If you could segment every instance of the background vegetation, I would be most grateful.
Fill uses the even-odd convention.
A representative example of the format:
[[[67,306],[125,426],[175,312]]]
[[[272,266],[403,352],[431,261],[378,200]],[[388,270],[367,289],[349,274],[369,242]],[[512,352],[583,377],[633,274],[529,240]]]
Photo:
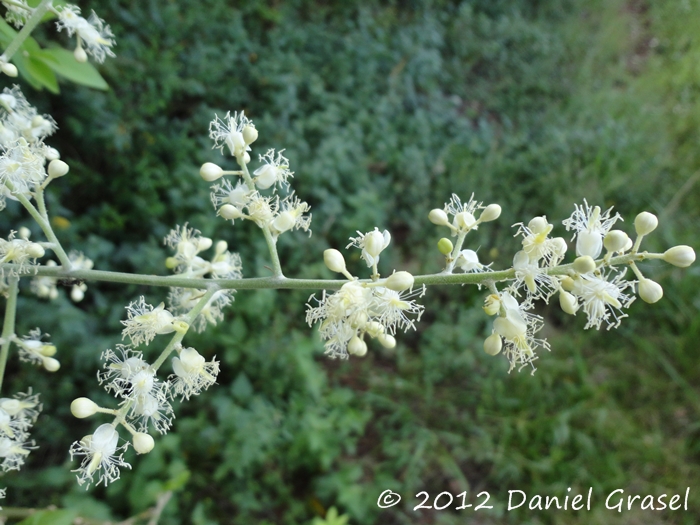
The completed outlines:
[[[49,202],[65,245],[86,252],[100,269],[165,274],[162,238],[175,224],[189,224],[241,251],[246,276],[267,275],[265,244],[253,224],[233,227],[215,217],[197,167],[218,157],[206,135],[213,113],[244,109],[261,130],[255,152],[284,147],[293,167],[297,194],[313,206],[313,237],[292,234],[279,241],[287,275],[330,278],[320,256],[325,247],[343,248],[356,229],[388,228],[395,238],[382,267],[432,273],[442,267],[435,243],[444,233],[427,221],[427,212],[457,194],[503,205],[499,223],[482,228],[469,245],[497,267],[508,266],[517,247],[510,225],[544,213],[553,223],[566,217],[582,198],[618,209],[629,222],[643,209],[658,214],[661,226],[649,239],[648,249],[697,243],[700,165],[700,40],[700,3],[696,0],[551,0],[393,1],[247,0],[236,4],[212,0],[84,2],[110,23],[118,41],[117,55],[100,69],[112,88],[105,93],[63,84],[60,97],[25,89],[30,99],[55,117],[61,129],[50,141],[71,165],[71,175],[52,185]],[[542,309],[553,351],[541,357],[536,375],[508,373],[505,360],[487,357],[480,348],[490,326],[481,309],[483,293],[471,288],[431,288],[425,299],[427,311],[417,331],[401,337],[394,352],[372,347],[366,358],[340,363],[324,358],[318,336],[303,323],[307,292],[240,292],[222,324],[186,341],[223,364],[218,386],[178,408],[174,429],[113,486],[86,491],[76,486],[67,452],[70,442],[93,430],[97,421],[77,421],[69,415],[69,402],[80,394],[110,402],[94,381],[99,354],[118,342],[124,305],[141,294],[156,305],[167,291],[94,283],[78,306],[64,297],[47,304],[23,293],[18,314],[19,334],[40,325],[59,346],[62,371],[51,376],[11,362],[7,393],[32,387],[43,394],[45,409],[34,431],[39,445],[23,472],[4,476],[10,506],[67,507],[97,519],[123,519],[153,505],[159,493],[176,488],[161,524],[304,524],[335,506],[354,524],[692,524],[700,519],[700,402],[698,265],[684,271],[647,263],[644,271],[664,285],[665,298],[655,305],[636,303],[617,332],[583,332],[583,318],[567,318],[553,305]],[[569,486],[575,492],[595,491],[592,512],[505,511],[509,488],[544,495],[565,495]],[[689,485],[692,493],[688,512],[607,511],[604,495],[620,487],[628,494],[683,493]],[[412,511],[421,490],[431,494],[490,491],[494,510]],[[0,215],[3,232],[30,222],[15,206]],[[375,501],[385,488],[403,495],[400,506],[379,510]],[[364,272],[362,261],[353,258],[352,271]],[[60,38],[50,28],[37,39]]]

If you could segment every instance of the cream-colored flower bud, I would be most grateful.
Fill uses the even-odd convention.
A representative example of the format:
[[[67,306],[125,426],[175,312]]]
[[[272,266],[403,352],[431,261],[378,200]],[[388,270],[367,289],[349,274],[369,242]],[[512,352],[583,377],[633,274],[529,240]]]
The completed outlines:
[[[170,257],[166,258],[165,263],[166,268],[170,269],[174,269],[178,266],[179,262],[175,257]]]
[[[98,410],[98,405],[88,398],[84,397],[76,398],[71,404],[70,409],[74,417],[82,419],[90,416],[95,414]]]
[[[243,215],[242,211],[236,207],[230,204],[225,204],[218,210],[218,214],[225,219],[230,220],[240,219]]]
[[[457,226],[463,229],[470,229],[476,224],[476,220],[472,214],[468,212],[463,212],[456,213],[455,219]]]
[[[215,249],[215,253],[218,254],[222,254],[227,251],[228,247],[227,241],[221,240],[216,243]]]
[[[69,168],[68,164],[61,160],[55,159],[50,162],[48,166],[48,173],[52,178],[56,178],[61,177],[65,175],[69,172]]]
[[[502,209],[500,205],[496,204],[490,204],[483,210],[480,216],[479,220],[482,222],[489,222],[497,219],[501,214]]]
[[[620,252],[624,250],[630,240],[628,235],[624,232],[620,230],[611,230],[605,235],[604,242],[605,249],[611,252]]]
[[[558,257],[563,257],[566,253],[568,249],[568,245],[565,239],[561,237],[558,237],[551,239],[552,253]]]
[[[575,271],[581,274],[586,274],[592,272],[596,269],[596,264],[593,258],[587,255],[585,255],[575,259],[573,263],[573,267]]]
[[[43,357],[42,364],[45,369],[50,372],[57,372],[60,368],[60,362],[54,358],[50,357]]]
[[[7,62],[3,62],[1,68],[2,72],[6,75],[13,78],[18,76],[18,71],[15,65]]]
[[[575,315],[578,309],[578,303],[576,297],[570,293],[565,291],[560,291],[559,298],[560,306],[564,312],[571,315]]]
[[[70,293],[71,299],[75,302],[79,302],[83,300],[84,298],[84,291],[78,286],[73,286]]]
[[[574,281],[571,277],[567,276],[564,276],[561,280],[561,286],[564,290],[569,292],[573,290],[574,288]]]
[[[429,212],[428,218],[431,222],[436,225],[441,226],[445,226],[449,224],[449,220],[447,214],[443,210],[439,209],[434,209]]]
[[[73,54],[77,62],[81,63],[85,63],[88,59],[87,54],[83,48],[79,45],[80,46],[76,47]]]
[[[353,336],[350,340],[348,344],[347,349],[349,353],[360,357],[364,356],[367,352],[367,346],[365,342],[357,336]]]
[[[244,164],[249,164],[251,160],[251,158],[248,152],[247,151],[242,154]],[[239,157],[237,157],[237,160],[241,158]],[[239,161],[239,165],[241,165],[240,163]]]
[[[40,258],[45,255],[45,251],[43,247],[39,244],[35,243],[30,243],[26,248],[26,253],[32,258]]]
[[[413,275],[408,272],[404,271],[400,271],[394,273],[386,279],[385,286],[387,288],[394,291],[401,292],[408,289],[412,287],[414,283],[414,279]]]
[[[653,214],[645,211],[637,215],[634,222],[635,228],[638,235],[646,235],[650,233],[655,230],[658,225],[658,221],[657,217]]]
[[[377,336],[377,340],[384,348],[391,349],[396,346],[396,340],[392,335],[383,333]]]
[[[683,268],[688,267],[695,261],[696,257],[694,249],[692,247],[685,245],[678,245],[667,250],[663,255],[663,260],[675,266]]]
[[[202,165],[200,169],[200,175],[205,181],[210,182],[217,180],[224,175],[224,170],[219,166],[211,162],[207,162]]]
[[[532,233],[536,235],[541,233],[545,231],[549,225],[546,219],[546,216],[539,216],[533,218],[528,224],[528,228]]]
[[[658,301],[663,297],[663,288],[659,284],[652,280],[644,278],[639,281],[638,288],[639,295],[641,299],[650,304],[656,303]]]
[[[249,145],[256,141],[258,137],[258,132],[254,125],[249,124],[243,129],[242,133],[245,144]]]
[[[345,261],[343,255],[338,250],[334,249],[328,249],[323,252],[324,261],[325,265],[332,271],[338,273],[343,273],[347,271]]]
[[[452,252],[453,248],[453,243],[447,238],[441,238],[437,244],[439,252],[444,255],[448,255]]]
[[[154,439],[148,433],[138,432],[132,435],[132,441],[134,449],[138,454],[144,454],[148,453],[153,450],[154,446]]]
[[[632,249],[633,245],[633,242],[631,238],[628,238],[628,239],[625,245],[622,250],[622,252],[626,252]]]
[[[27,240],[30,238],[31,234],[31,229],[30,231],[28,227],[23,226],[19,228],[18,234],[21,239]]]
[[[494,356],[500,353],[502,346],[502,341],[501,337],[497,333],[493,333],[484,340],[484,351],[489,355]]]
[[[594,259],[600,255],[603,247],[603,235],[595,231],[582,231],[577,234],[576,239],[576,254],[579,256],[589,256]]]
[[[496,314],[500,311],[501,303],[499,296],[496,294],[491,294],[485,298],[483,309],[487,315],[491,316]]]
[[[210,238],[204,237],[200,237],[197,242],[197,247],[198,251],[204,251],[208,249],[212,246],[213,242],[214,241]]]

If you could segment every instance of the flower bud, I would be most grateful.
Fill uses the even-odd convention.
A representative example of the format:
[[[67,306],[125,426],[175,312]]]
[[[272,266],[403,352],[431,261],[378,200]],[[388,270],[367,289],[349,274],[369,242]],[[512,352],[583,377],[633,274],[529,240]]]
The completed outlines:
[[[60,362],[52,357],[43,357],[42,364],[45,369],[50,372],[57,372],[60,368]]]
[[[587,255],[584,255],[574,260],[573,265],[574,270],[580,274],[584,274],[592,272],[596,269],[596,264],[593,258]]]
[[[205,181],[210,182],[217,180],[222,177],[224,173],[223,169],[219,166],[211,162],[207,162],[202,165],[200,169],[200,175]]]
[[[453,249],[453,245],[451,241],[447,238],[442,238],[437,242],[438,249],[442,254],[447,256],[451,253]]]
[[[74,302],[79,302],[83,300],[84,296],[84,291],[78,286],[73,286],[70,294],[71,298]]]
[[[216,243],[215,249],[215,253],[218,254],[222,254],[227,251],[228,247],[227,241],[221,240]]]
[[[61,177],[67,174],[69,170],[68,164],[58,159],[55,159],[50,162],[48,166],[48,173],[50,177],[55,178]]]
[[[391,349],[396,346],[396,341],[394,337],[389,334],[381,334],[376,337],[378,341],[384,348]]]
[[[565,291],[561,291],[559,295],[559,300],[562,310],[566,313],[571,315],[575,315],[578,308],[578,303],[576,297],[570,293]]]
[[[166,258],[165,263],[166,268],[170,269],[174,269],[178,266],[179,262],[175,257],[170,257]]]
[[[208,249],[212,246],[213,242],[211,238],[204,237],[200,237],[197,242],[197,247],[198,251],[203,251]]]
[[[347,349],[349,353],[360,357],[364,356],[367,352],[367,347],[366,343],[357,336],[353,336],[349,341]]]
[[[84,63],[87,62],[88,57],[84,49],[80,46],[76,47],[73,54],[76,61],[80,63]]]
[[[653,214],[645,211],[637,215],[634,222],[635,228],[638,235],[646,235],[650,233],[655,230],[658,225],[658,221],[657,217]]]
[[[256,128],[252,125],[247,125],[242,132],[243,138],[246,145],[249,145],[256,141],[258,137],[258,132]]]
[[[567,243],[565,239],[561,237],[558,237],[551,239],[552,253],[558,257],[563,257],[566,253],[568,247]]]
[[[332,271],[338,273],[342,273],[346,272],[346,264],[343,256],[338,250],[334,249],[328,249],[323,252],[324,261],[325,265]]]
[[[1,69],[4,74],[10,77],[17,77],[18,75],[18,71],[15,65],[7,62],[2,62]]]
[[[88,398],[84,397],[76,398],[71,404],[70,409],[74,417],[82,419],[90,416],[94,414],[98,411],[98,405]]]
[[[30,239],[31,233],[31,229],[30,231],[28,227],[24,226],[20,227],[18,233],[20,238],[26,240]]]
[[[678,245],[667,250],[663,255],[663,260],[675,266],[683,268],[688,267],[695,261],[696,256],[692,247],[685,245]]]
[[[56,346],[52,344],[42,344],[38,351],[41,355],[48,357],[51,357],[56,354],[57,350]]]
[[[52,147],[46,147],[45,151],[45,155],[44,155],[47,160],[52,161],[60,158],[60,154],[58,150]]]
[[[484,341],[484,351],[489,355],[494,356],[501,352],[502,346],[502,342],[501,338],[498,334],[494,333],[488,337]]]
[[[483,210],[480,216],[479,220],[482,222],[489,222],[497,219],[500,215],[502,210],[500,205],[496,204],[490,204]]]
[[[240,209],[230,204],[224,204],[218,211],[218,215],[228,220],[233,220],[241,218],[243,214]]]
[[[132,437],[132,441],[135,451],[139,454],[145,454],[150,452],[154,447],[154,439],[149,434],[141,432],[136,432]]]
[[[449,220],[447,214],[443,210],[439,209],[434,209],[429,212],[428,218],[431,222],[436,225],[441,226],[445,226],[449,224]]]
[[[605,236],[604,241],[604,245],[606,249],[610,252],[620,252],[624,250],[630,240],[627,234],[620,230],[610,230]]]
[[[600,255],[603,247],[603,239],[600,233],[593,231],[583,231],[578,233],[576,240],[576,254],[579,256],[589,256],[594,259]]]
[[[45,251],[43,247],[39,244],[35,243],[29,243],[26,249],[26,253],[32,258],[40,258],[45,255]]]
[[[652,280],[644,278],[639,281],[638,288],[639,295],[641,299],[650,304],[656,303],[658,301],[663,297],[663,288],[659,284]]]
[[[386,279],[384,286],[389,289],[394,291],[401,292],[408,289],[412,287],[414,283],[414,279],[413,275],[408,272],[404,271],[400,271],[394,273]]]
[[[249,164],[251,160],[250,156],[248,152],[243,152],[242,159],[244,164]],[[239,164],[240,166],[244,165],[240,163],[240,156],[238,156],[236,157]]]

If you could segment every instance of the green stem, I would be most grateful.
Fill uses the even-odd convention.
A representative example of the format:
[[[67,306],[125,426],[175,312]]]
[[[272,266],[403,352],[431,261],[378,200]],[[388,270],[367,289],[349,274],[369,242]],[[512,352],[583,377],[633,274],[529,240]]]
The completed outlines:
[[[59,278],[73,278],[85,280],[156,286],[206,289],[213,286],[223,289],[292,289],[315,290],[337,290],[347,283],[347,280],[301,279],[274,277],[235,279],[219,279],[185,278],[178,276],[161,276],[93,270],[74,270],[68,271],[61,267],[39,266],[31,266],[35,275]],[[474,284],[488,285],[489,282],[499,282],[515,279],[515,270],[511,269],[491,272],[450,274],[442,273],[415,276],[415,285],[451,285]],[[642,252],[614,257],[608,262],[611,267],[649,259],[663,259],[663,254]],[[573,263],[543,269],[544,273],[551,275],[567,275],[573,272]],[[18,271],[20,267],[14,264],[0,264],[1,270]],[[362,279],[359,283],[372,283],[372,279]]]
[[[39,210],[35,207],[27,197],[21,193],[14,191],[14,186],[9,181],[5,181],[6,186],[25,208],[35,220],[42,230],[47,238],[53,245],[51,248],[56,254],[64,268],[70,270],[72,266],[71,262],[52,229],[49,221],[43,196],[43,191],[37,190],[35,197],[36,197]]]
[[[452,252],[450,255],[450,259],[447,266],[443,272],[450,275],[454,268],[458,256],[462,248],[463,243],[468,231],[458,233],[458,236]]]
[[[8,358],[11,341],[15,328],[15,320],[17,300],[19,277],[11,274],[8,278],[9,285],[8,296],[6,306],[2,335],[2,346],[0,349],[0,391],[3,383],[6,364]]]
[[[50,9],[52,0],[42,0],[40,4],[34,9],[32,14],[25,23],[23,27],[8,46],[2,56],[8,62],[19,49],[24,42],[35,28],[41,21],[46,12]]]
[[[276,246],[276,240],[273,236],[268,225],[264,224],[261,228],[263,232],[270,253],[273,273],[274,277],[280,278],[284,278]],[[237,159],[242,168],[242,176],[248,188],[252,191],[256,191],[255,185],[249,173],[246,163],[241,159]]]

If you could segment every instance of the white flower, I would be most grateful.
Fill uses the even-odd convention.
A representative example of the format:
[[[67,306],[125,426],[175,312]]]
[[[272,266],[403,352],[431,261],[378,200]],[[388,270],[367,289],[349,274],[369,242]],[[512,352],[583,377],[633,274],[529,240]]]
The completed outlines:
[[[474,214],[480,209],[483,209],[482,203],[474,200],[474,194],[472,194],[468,202],[464,205],[456,194],[452,194],[450,202],[445,204],[444,211],[445,213],[453,216],[452,227],[452,236],[456,236],[459,233],[465,233],[469,231],[478,229],[478,224]]]
[[[0,408],[21,423],[23,429],[26,430],[35,422],[42,409],[42,405],[39,401],[39,394],[32,394],[31,387],[26,393],[22,392],[15,394],[14,398],[0,398]]]
[[[40,328],[29,331],[29,335],[25,336],[21,339],[15,337],[13,340],[19,348],[20,360],[37,364],[50,368],[54,360],[53,357],[56,352],[56,348],[53,344],[41,341],[43,337]]]
[[[228,250],[224,249],[224,250],[215,254],[215,256],[209,264],[209,270],[213,278],[222,279],[238,279],[242,278],[242,264],[240,256],[238,254],[229,252]]]
[[[186,223],[182,226],[178,226],[173,230],[164,238],[164,243],[176,251],[174,258],[179,262],[179,272],[182,273],[188,268],[195,266],[201,266],[204,261],[198,256],[199,252],[208,249],[212,243],[211,239],[200,236],[199,230],[191,228]]]
[[[143,359],[142,353],[131,348],[130,346],[117,344],[116,348],[120,355],[110,349],[103,352],[100,358],[105,362],[104,367],[104,371],[98,373],[98,380],[101,385],[104,384],[105,388],[108,392],[113,392],[115,396],[124,398],[129,396],[131,392],[132,378],[137,374],[143,371],[151,369],[150,365]]]
[[[111,48],[115,43],[111,29],[93,12],[88,20],[80,16],[80,8],[74,5],[68,4],[61,8],[59,12],[57,26],[58,30],[66,29],[69,36],[77,33],[78,41],[77,49],[82,49],[82,44],[85,44],[85,51],[93,56],[100,63],[104,61],[106,55],[114,57],[115,55]]]
[[[5,17],[8,23],[12,24],[19,29],[25,24],[28,17],[31,14],[32,10],[27,3],[26,0],[13,0],[13,3],[3,1],[2,4],[7,10]]]
[[[588,317],[585,329],[592,327],[599,329],[604,320],[607,324],[607,329],[618,327],[622,319],[628,315],[622,313],[622,308],[628,308],[635,299],[635,295],[623,293],[630,287],[633,294],[635,281],[628,281],[623,279],[626,269],[622,269],[612,280],[612,269],[607,275],[583,274],[577,276],[574,280],[574,284],[571,293],[582,301],[582,307]]]
[[[168,431],[172,423],[174,417],[172,407],[167,400],[166,396],[169,389],[165,383],[156,383],[150,391],[138,396],[134,398],[130,408],[129,417],[130,422],[134,424],[140,432],[147,432],[150,424],[160,433],[164,435]]]
[[[354,238],[350,238],[350,242],[346,247],[354,246],[362,250],[361,258],[365,261],[368,267],[374,266],[378,263],[380,253],[389,245],[391,238],[390,233],[386,230],[380,232],[376,226],[373,231],[363,234],[357,230],[358,237]]]
[[[175,329],[175,319],[172,313],[165,309],[164,302],[155,307],[145,303],[145,299],[142,295],[137,301],[133,301],[126,307],[127,311],[128,319],[120,322],[125,326],[122,332],[123,338],[129,337],[134,345],[138,346],[143,343],[148,344],[158,335],[172,333]]]
[[[275,149],[269,149],[265,155],[259,155],[259,161],[266,163],[254,171],[255,178],[254,182],[257,187],[262,190],[269,188],[277,184],[289,188],[288,178],[293,177],[293,173],[289,169],[289,162],[287,158],[282,155],[284,149],[275,154]]]
[[[536,261],[531,260],[527,253],[523,249],[515,254],[513,262],[513,266],[516,278],[513,288],[517,289],[524,285],[527,291],[527,295],[533,299],[542,299],[546,302],[555,293],[558,288],[554,280],[551,276],[547,275],[544,269],[539,267]]]
[[[239,180],[234,188],[229,180],[225,178],[219,184],[212,185],[211,200],[215,208],[218,209],[222,206],[227,205],[232,205],[242,214],[252,195],[257,192],[250,190],[244,182]]]
[[[415,329],[415,322],[419,321],[424,311],[424,306],[417,303],[411,299],[415,297],[422,297],[425,293],[425,287],[423,287],[411,292],[399,292],[383,287],[377,287],[372,289],[373,293],[373,300],[369,310],[370,315],[370,319],[379,322],[389,334],[395,334],[397,328],[407,331],[409,329]]]
[[[203,390],[205,390],[215,383],[219,370],[219,362],[214,359],[208,363],[194,348],[184,348],[179,351],[179,356],[172,359],[172,363],[174,374],[171,378],[172,385],[171,394],[173,397],[180,396],[184,399],[189,399],[192,395],[197,395]]]
[[[467,249],[463,249],[457,256],[455,265],[460,268],[466,273],[476,273],[490,271],[490,268],[480,263],[477,253],[473,250]]]
[[[223,153],[224,148],[228,147],[232,155],[236,157],[243,157],[246,151],[251,150],[246,142],[243,134],[243,130],[253,123],[243,113],[234,112],[233,117],[228,111],[226,115],[223,119],[216,116],[209,126],[210,136],[214,141],[214,149],[218,149]]]
[[[509,292],[501,292],[500,301],[505,313],[494,320],[493,331],[504,339],[503,352],[510,362],[509,373],[517,366],[519,370],[528,365],[532,366],[533,374],[535,370],[533,363],[537,358],[534,350],[539,347],[549,350],[549,345],[546,340],[533,337],[543,327],[543,321],[541,317],[527,312],[533,306],[529,299],[520,304]]]
[[[279,206],[279,197],[263,197],[258,192],[254,192],[250,197],[246,206],[248,214],[248,218],[256,223],[261,228],[267,225],[270,225],[277,215]]]
[[[514,236],[523,235],[522,245],[524,252],[529,256],[530,260],[536,263],[543,258],[549,266],[555,266],[563,258],[567,248],[566,243],[562,238],[548,238],[554,226],[548,223],[545,216],[540,216],[532,219],[526,227],[522,222],[514,225],[520,227]]]
[[[6,472],[12,470],[19,470],[24,463],[31,450],[36,448],[33,441],[14,440],[7,437],[0,437],[0,458],[3,458],[2,464],[0,464],[1,469]]]
[[[31,265],[36,263],[36,258],[40,257],[44,255],[44,249],[38,244],[22,239],[17,239],[14,237],[16,232],[11,231],[7,240],[0,238],[0,263],[12,263],[18,265],[19,269],[17,273],[22,273],[26,270],[25,265],[27,264]]]
[[[50,115],[40,115],[36,109],[28,103],[21,91],[20,87],[15,85],[11,89],[6,87],[0,95],[0,148],[6,149],[12,146],[21,138],[25,139],[28,143],[35,145],[41,157],[47,157],[50,149],[42,144],[43,139],[55,132],[57,128],[55,121]]]
[[[576,240],[576,252],[577,256],[587,255],[595,259],[600,255],[603,247],[603,239],[618,219],[623,220],[618,213],[611,217],[612,207],[601,214],[601,208],[597,206],[593,207],[589,206],[585,198],[583,206],[575,205],[575,209],[570,218],[562,222],[567,230],[573,230],[577,233],[573,236]]]
[[[27,194],[43,181],[46,177],[46,172],[44,168],[44,158],[42,154],[42,150],[33,145],[31,145],[23,138],[19,138],[15,142],[10,144],[5,152],[0,157],[0,183],[4,185],[6,183],[11,183],[13,188],[11,193]]]
[[[270,228],[274,238],[275,237],[287,231],[295,229],[301,229],[305,231],[309,231],[311,220],[311,215],[303,215],[310,210],[310,206],[305,202],[301,201],[292,193],[281,201],[281,210],[270,224]]]
[[[85,437],[81,441],[72,443],[70,450],[71,460],[76,456],[84,456],[80,468],[72,471],[77,473],[77,480],[80,485],[92,483],[97,473],[97,484],[104,483],[105,487],[109,483],[117,480],[120,476],[119,467],[132,468],[123,459],[123,452],[129,446],[127,441],[122,447],[118,447],[119,436],[113,424],[103,424],[97,428],[93,434]]]

